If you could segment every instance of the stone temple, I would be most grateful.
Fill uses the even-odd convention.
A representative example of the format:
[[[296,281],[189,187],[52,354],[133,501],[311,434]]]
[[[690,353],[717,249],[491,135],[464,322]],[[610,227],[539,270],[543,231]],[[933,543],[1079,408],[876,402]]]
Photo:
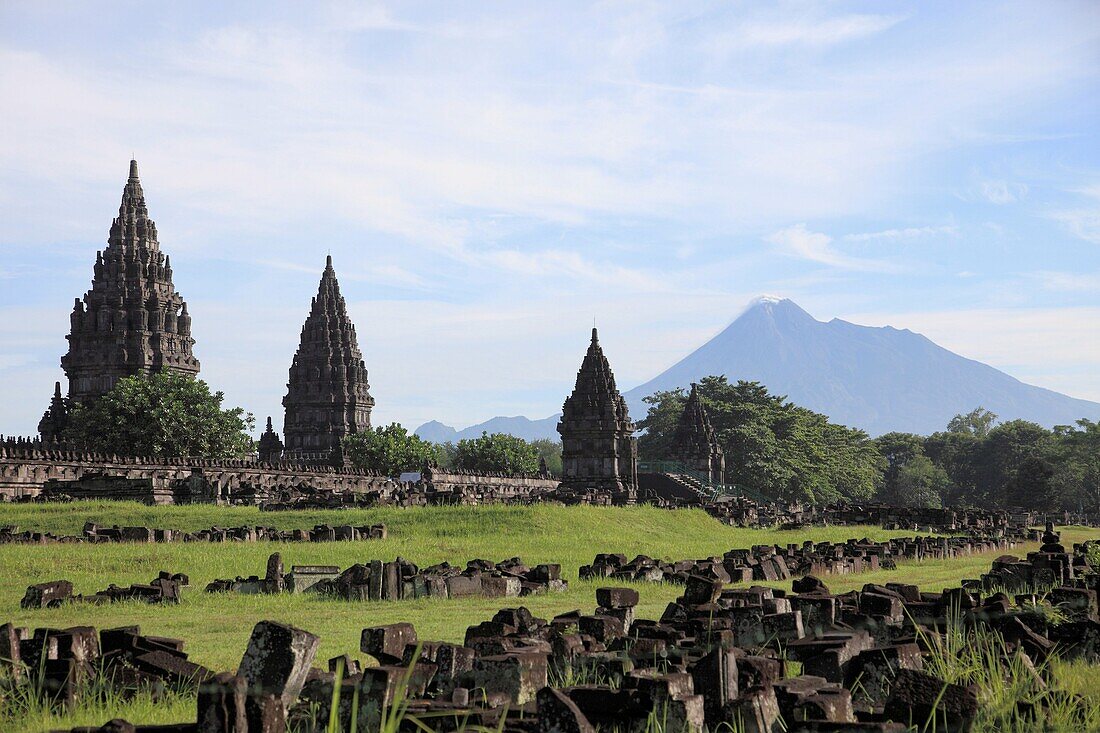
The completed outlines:
[[[597,329],[593,328],[591,342],[578,374],[574,390],[564,403],[562,417],[557,427],[562,440],[562,457],[563,463],[562,486],[569,489],[607,491],[622,498],[634,498],[637,488],[637,445],[634,437],[635,427],[628,414],[626,402],[616,387],[613,373],[598,341]]]
[[[302,327],[300,344],[289,371],[288,391],[283,400],[284,412],[285,457],[297,459],[327,459],[340,450],[341,441],[346,435],[371,428],[370,416],[375,402],[370,394],[366,367],[357,342],[355,327],[350,318],[329,256],[321,278],[317,296],[313,298],[310,313]]]
[[[155,222],[149,217],[136,161],[131,160],[128,180],[124,188],[118,216],[113,220],[106,249],[97,253],[91,288],[82,299],[76,299],[70,319],[69,350],[60,361],[68,380],[68,403],[60,397],[60,385],[55,386],[55,396],[39,427],[44,440],[57,440],[64,425],[69,405],[97,397],[110,390],[121,377],[166,369],[192,375],[199,373],[200,364],[193,354],[194,340],[191,335],[191,320],[186,303],[173,286],[171,261],[160,249]]]
[[[713,484],[722,484],[725,480],[725,463],[724,454],[706,411],[699,398],[697,385],[693,384],[673,437],[671,458],[704,476]]]

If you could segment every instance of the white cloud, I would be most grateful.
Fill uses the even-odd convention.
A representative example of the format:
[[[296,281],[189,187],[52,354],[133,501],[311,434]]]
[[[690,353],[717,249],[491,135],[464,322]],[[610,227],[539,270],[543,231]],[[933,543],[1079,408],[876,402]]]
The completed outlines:
[[[902,21],[903,17],[863,14],[853,14],[831,18],[817,18],[770,22],[750,22],[743,25],[732,39],[749,46],[777,46],[802,44],[814,46],[825,46],[843,43],[875,35],[891,28]]]
[[[1081,188],[1074,189],[1073,193],[1078,194],[1086,199],[1086,205],[1082,206],[1057,210],[1050,213],[1050,218],[1061,223],[1071,233],[1078,238],[1091,242],[1100,244],[1100,183]]]
[[[833,238],[827,234],[809,231],[805,225],[801,223],[778,231],[767,237],[766,241],[778,246],[785,253],[804,259],[842,269],[861,271],[895,271],[896,267],[888,263],[876,260],[848,256],[838,251],[832,246]]]
[[[913,227],[898,229],[889,229],[880,231],[845,235],[841,238],[847,241],[863,242],[882,239],[889,240],[907,240],[933,236],[946,235],[954,236],[958,234],[958,228],[952,225],[936,226]]]
[[[1027,185],[1023,183],[998,180],[988,180],[981,182],[979,189],[980,195],[992,204],[1003,205],[1017,202],[1026,197],[1029,189]]]

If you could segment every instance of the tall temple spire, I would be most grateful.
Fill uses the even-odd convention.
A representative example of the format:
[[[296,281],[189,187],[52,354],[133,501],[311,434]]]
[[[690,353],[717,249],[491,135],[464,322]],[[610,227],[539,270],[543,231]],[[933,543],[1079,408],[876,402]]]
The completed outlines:
[[[68,397],[71,403],[85,402],[109,391],[120,377],[166,369],[192,375],[198,373],[200,366],[192,351],[194,340],[190,334],[190,316],[180,317],[181,309],[186,316],[186,304],[174,287],[171,269],[160,249],[155,223],[150,219],[135,160],[130,160],[128,178],[123,189],[118,216],[112,221],[106,248],[96,254],[91,290],[75,303],[70,319],[69,351],[60,361],[68,379]]]
[[[618,390],[608,361],[599,343],[597,329],[593,327],[591,341],[577,376],[575,388],[563,405],[563,415],[556,429],[562,437],[563,453],[563,486],[574,489],[593,489],[610,491],[621,500],[632,502],[636,496],[637,478],[637,447],[633,435],[635,427],[628,414],[626,402]]]
[[[723,451],[698,393],[697,384],[693,383],[673,436],[671,458],[685,464],[690,468],[706,475],[710,482],[718,484],[724,483],[725,466]]]
[[[375,403],[370,394],[366,368],[357,341],[355,328],[348,314],[332,264],[332,258],[328,255],[316,296],[312,299],[310,311],[301,331],[301,341],[290,368],[287,394],[283,400],[285,411],[284,425],[285,453],[290,458],[321,458],[339,451],[342,438],[351,433],[369,429],[371,411]]]

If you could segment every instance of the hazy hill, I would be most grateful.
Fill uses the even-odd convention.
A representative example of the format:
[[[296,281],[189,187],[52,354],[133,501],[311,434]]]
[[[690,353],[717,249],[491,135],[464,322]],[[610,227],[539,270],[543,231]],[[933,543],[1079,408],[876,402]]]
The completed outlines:
[[[491,433],[505,433],[528,440],[548,438],[556,441],[560,439],[556,429],[561,414],[542,419],[534,420],[521,416],[509,417],[499,416],[478,424],[459,430],[436,421],[431,421],[416,428],[415,433],[423,439],[438,443],[455,442],[462,439],[479,437],[484,432]]]

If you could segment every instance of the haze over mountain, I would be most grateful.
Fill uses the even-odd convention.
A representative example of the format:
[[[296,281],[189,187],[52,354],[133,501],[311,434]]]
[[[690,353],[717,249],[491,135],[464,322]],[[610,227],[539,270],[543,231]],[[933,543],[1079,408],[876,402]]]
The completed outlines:
[[[658,376],[624,393],[632,416],[639,421],[647,413],[642,399],[656,391],[685,387],[707,375],[725,375],[731,380],[761,381],[772,393],[784,394],[793,402],[829,416],[835,422],[864,429],[872,435],[898,431],[928,434],[943,429],[953,416],[981,406],[997,414],[1002,421],[1021,418],[1047,426],[1071,424],[1079,418],[1100,419],[1100,403],[1074,398],[1023,382],[992,367],[944,349],[922,335],[906,329],[862,326],[835,318],[827,322],[818,321],[791,300],[763,296],[720,333]],[[416,430],[423,437],[441,442],[476,436],[486,432],[509,432],[524,438],[549,437],[557,440],[556,416],[534,421],[524,417],[496,418],[460,431],[433,421]]]

